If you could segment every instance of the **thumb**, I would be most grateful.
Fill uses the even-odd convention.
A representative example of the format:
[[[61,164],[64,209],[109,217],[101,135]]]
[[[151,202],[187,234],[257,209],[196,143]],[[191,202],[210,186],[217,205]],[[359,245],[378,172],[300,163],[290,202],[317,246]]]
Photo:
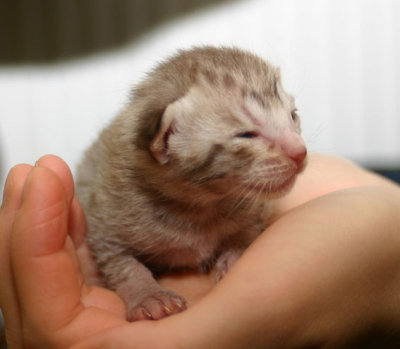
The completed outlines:
[[[46,168],[37,167],[32,169],[27,179],[24,189],[22,206],[14,224],[11,239],[11,264],[15,278],[16,290],[20,303],[22,313],[27,322],[41,327],[57,329],[70,322],[82,306],[80,302],[80,294],[81,276],[77,271],[76,264],[70,252],[73,244],[67,234],[69,209],[68,200],[61,181],[55,173]],[[49,311],[43,312],[43,308]]]

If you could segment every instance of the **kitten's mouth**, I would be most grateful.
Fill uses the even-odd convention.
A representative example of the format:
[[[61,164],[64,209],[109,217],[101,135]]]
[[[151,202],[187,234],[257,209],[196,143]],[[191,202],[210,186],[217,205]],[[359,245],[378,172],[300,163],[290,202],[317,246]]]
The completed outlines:
[[[257,182],[249,186],[249,189],[257,196],[262,194],[264,197],[271,198],[276,198],[281,196],[287,193],[292,187],[296,179],[297,175],[297,168],[290,167],[282,167],[273,171],[267,175],[267,180],[264,179],[263,181]]]
[[[251,189],[258,193],[262,193],[268,196],[283,193],[290,189],[294,183],[296,176],[294,175],[283,181],[273,181],[265,183],[264,184],[251,186]]]
[[[288,193],[294,184],[298,174],[301,170],[298,166],[291,162],[285,163],[278,161],[273,162],[271,161],[267,164],[271,166],[263,171],[263,173],[257,181],[256,179],[250,183],[242,183],[242,187],[244,190],[241,195],[245,192],[248,197],[252,196],[256,198],[260,198],[273,199],[278,198]]]

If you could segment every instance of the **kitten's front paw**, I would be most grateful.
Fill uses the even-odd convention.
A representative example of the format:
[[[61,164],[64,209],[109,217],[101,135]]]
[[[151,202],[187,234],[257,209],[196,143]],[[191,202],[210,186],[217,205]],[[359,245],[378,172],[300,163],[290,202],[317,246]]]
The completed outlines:
[[[142,298],[139,302],[132,306],[128,306],[128,313],[127,317],[128,321],[145,320],[158,320],[165,317],[173,314],[178,313],[186,309],[186,300],[182,297],[170,291],[163,289],[159,289]]]
[[[217,261],[215,265],[215,281],[217,282],[221,280],[242,254],[244,250],[230,250],[221,254]]]

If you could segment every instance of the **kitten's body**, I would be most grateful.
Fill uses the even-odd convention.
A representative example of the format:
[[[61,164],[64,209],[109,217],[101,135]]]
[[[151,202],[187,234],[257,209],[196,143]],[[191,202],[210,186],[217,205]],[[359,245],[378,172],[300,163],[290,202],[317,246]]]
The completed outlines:
[[[256,57],[235,49],[199,48],[182,52],[154,70],[135,91],[132,99],[125,109],[102,133],[98,139],[87,152],[78,172],[77,192],[88,220],[88,239],[106,286],[117,291],[128,305],[128,319],[159,318],[184,308],[184,299],[163,289],[157,284],[148,268],[155,272],[184,268],[205,269],[216,263],[218,278],[222,276],[242,251],[265,229],[268,212],[266,199],[281,196],[291,187],[297,173],[301,171],[306,153],[294,107],[292,98],[282,90],[278,70]]]

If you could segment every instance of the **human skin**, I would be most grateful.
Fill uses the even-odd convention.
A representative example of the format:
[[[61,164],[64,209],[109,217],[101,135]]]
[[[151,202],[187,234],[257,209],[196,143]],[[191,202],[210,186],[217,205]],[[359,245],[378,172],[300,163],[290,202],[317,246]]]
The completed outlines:
[[[224,278],[214,287],[212,275],[169,275],[160,280],[163,285],[185,296],[189,302],[189,310],[159,321],[125,322],[125,306],[114,292],[86,285],[76,255],[87,253],[84,241],[85,224],[83,213],[73,193],[72,177],[66,164],[57,157],[47,156],[39,160],[36,167],[21,164],[11,170],[6,184],[0,218],[0,304],[5,316],[9,348],[31,347],[36,348],[147,348],[288,348],[312,346],[336,347],[365,331],[377,327],[400,332],[400,190],[398,186],[340,159],[310,154],[308,166],[289,195],[278,201],[275,221],[249,248]]]

